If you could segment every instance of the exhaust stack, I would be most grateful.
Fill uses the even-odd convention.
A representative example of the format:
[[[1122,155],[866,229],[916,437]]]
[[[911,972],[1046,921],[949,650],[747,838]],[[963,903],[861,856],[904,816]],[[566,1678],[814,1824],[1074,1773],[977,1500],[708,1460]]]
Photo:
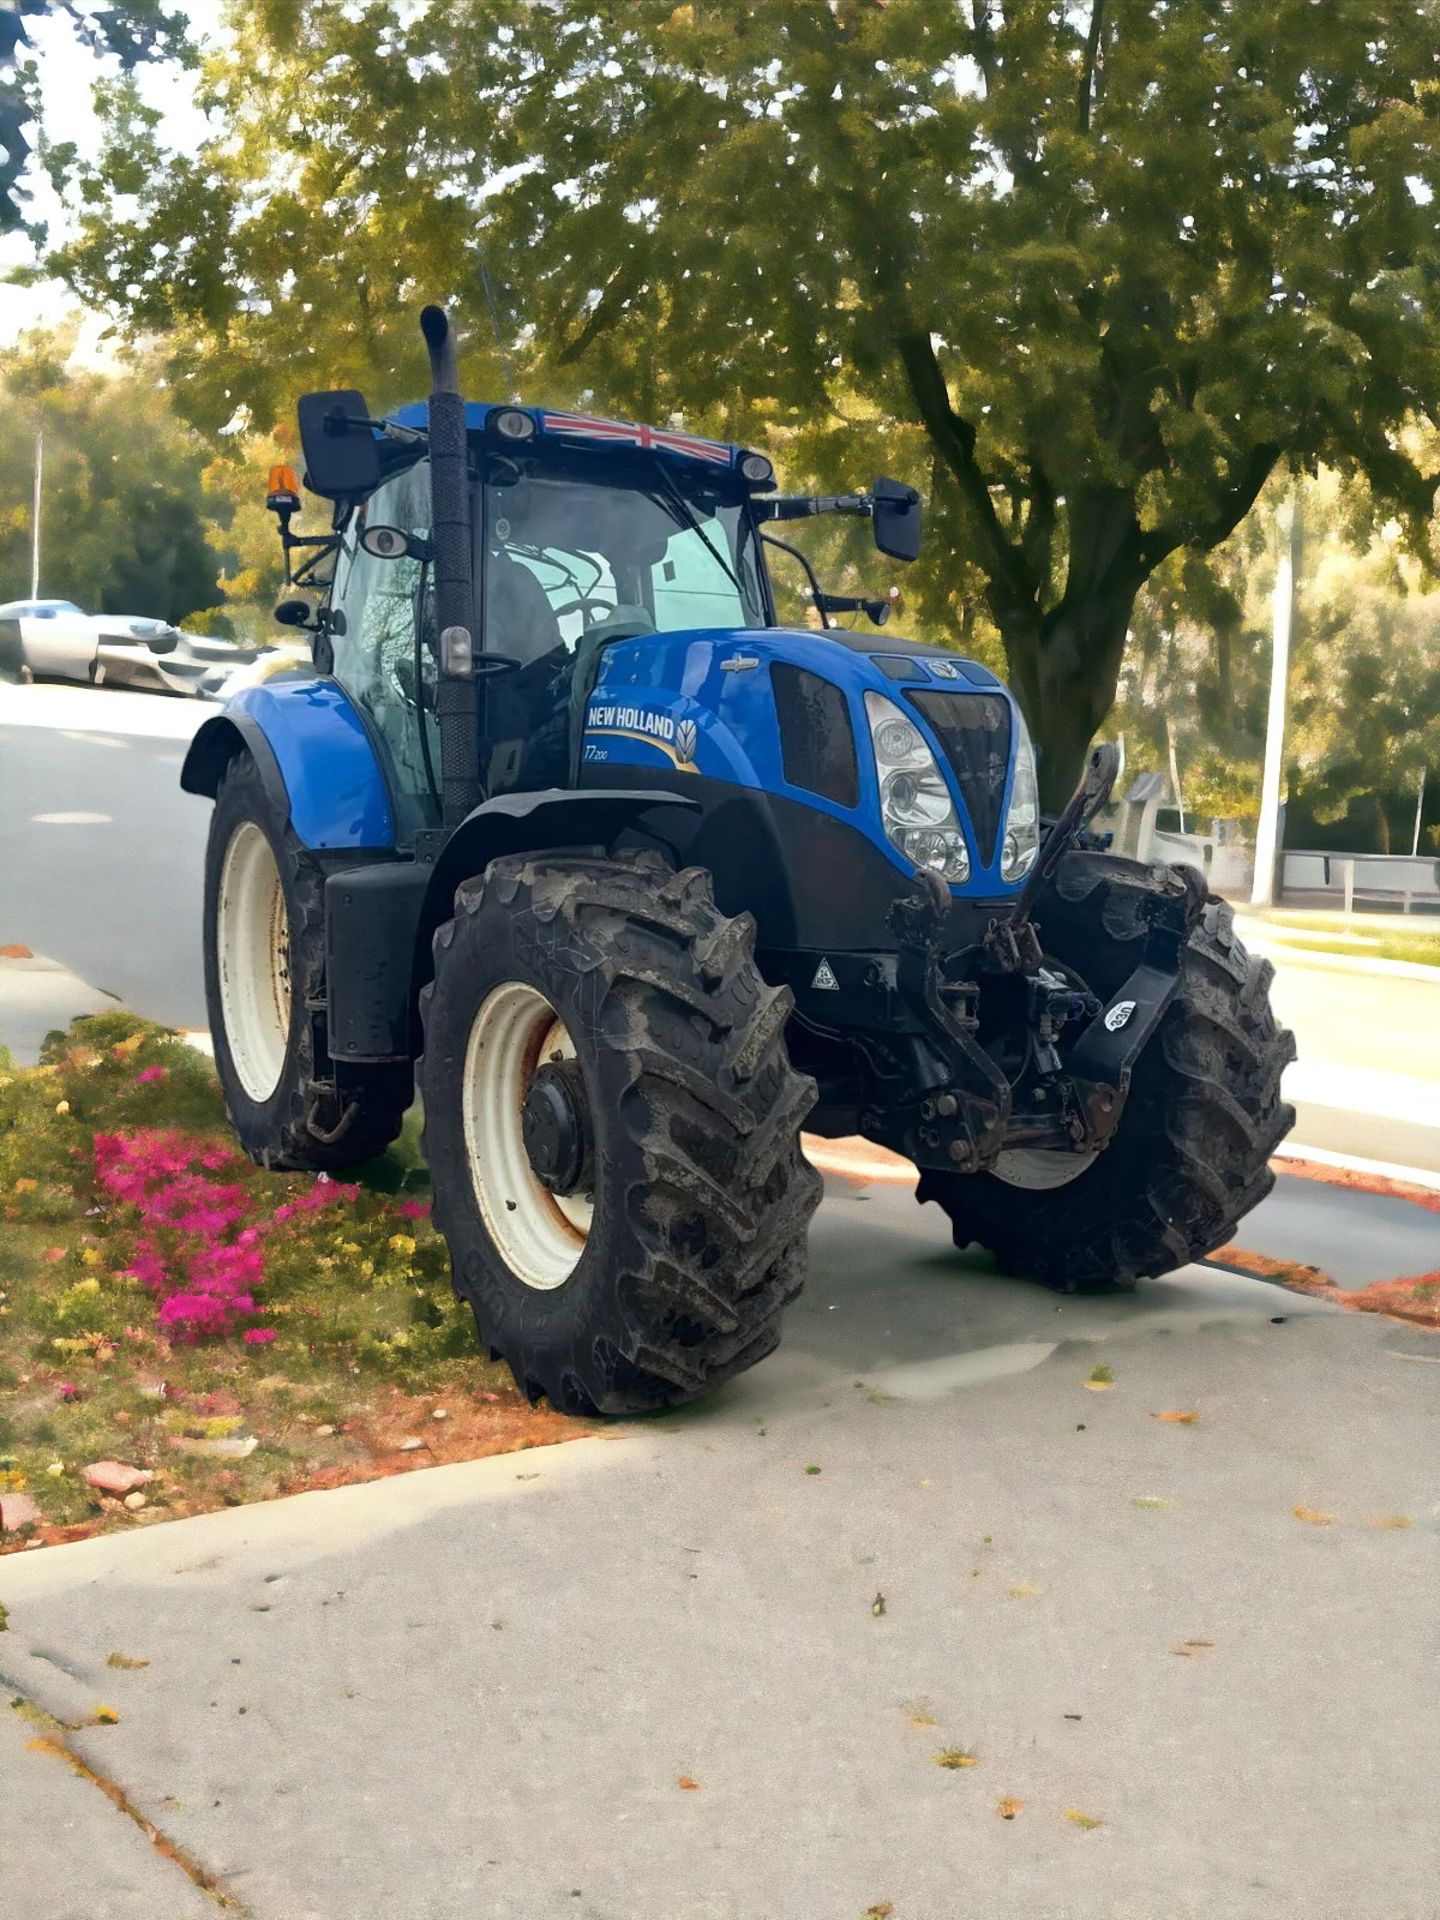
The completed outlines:
[[[419,317],[429,356],[431,390],[428,404],[429,454],[431,466],[431,523],[439,652],[436,710],[440,741],[442,815],[446,827],[454,826],[481,801],[474,628],[475,612],[465,406],[460,393],[453,332],[443,307],[427,305]]]

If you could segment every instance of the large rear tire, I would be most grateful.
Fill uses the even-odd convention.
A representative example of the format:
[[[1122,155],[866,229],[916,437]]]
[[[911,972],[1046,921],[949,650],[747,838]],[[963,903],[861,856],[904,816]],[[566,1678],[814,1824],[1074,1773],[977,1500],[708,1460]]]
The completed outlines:
[[[1103,1000],[1111,997],[1133,970],[1159,896],[1186,897],[1191,923],[1177,994],[1136,1065],[1127,1103],[1111,1144],[1094,1158],[1033,1152],[1001,1157],[1010,1177],[922,1172],[916,1198],[938,1203],[950,1218],[957,1247],[978,1244],[994,1252],[1004,1272],[1034,1278],[1059,1292],[1094,1284],[1129,1285],[1197,1259],[1230,1238],[1237,1223],[1274,1185],[1268,1159],[1294,1123],[1294,1110],[1280,1099],[1281,1074],[1296,1054],[1292,1035],[1276,1023],[1267,995],[1274,968],[1250,955],[1234,934],[1232,909],[1206,893],[1190,869],[1153,868],[1112,856],[1077,852],[1066,857],[1035,913],[1045,952],[1077,971]]]
[[[803,1285],[806,1233],[821,1183],[801,1153],[800,1129],[816,1087],[791,1068],[783,1036],[792,998],[764,982],[753,961],[754,921],[719,914],[706,872],[673,872],[656,854],[604,858],[553,854],[499,859],[457,891],[455,917],[436,932],[434,984],[423,992],[425,1150],[434,1183],[434,1220],[450,1246],[456,1292],[472,1304],[483,1341],[509,1364],[522,1391],[570,1413],[625,1414],[690,1400],[756,1363],[777,1345],[782,1310]]]
[[[415,1090],[411,1066],[347,1067],[339,1080],[325,1050],[324,870],[279,815],[251,756],[242,753],[229,762],[218,787],[206,852],[203,944],[207,1004],[218,1075],[230,1120],[248,1154],[265,1168],[333,1172],[359,1165],[379,1154],[396,1137]]]

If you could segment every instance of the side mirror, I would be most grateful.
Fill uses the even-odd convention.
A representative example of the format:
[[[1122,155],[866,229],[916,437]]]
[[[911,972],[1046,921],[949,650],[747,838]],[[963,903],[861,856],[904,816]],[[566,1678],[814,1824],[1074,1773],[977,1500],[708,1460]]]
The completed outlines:
[[[309,602],[295,597],[281,602],[274,609],[273,617],[278,623],[288,626],[308,629],[313,608]]]
[[[872,489],[872,512],[874,539],[878,550],[889,557],[909,562],[919,555],[922,537],[922,513],[919,493],[914,488],[893,479],[882,477],[876,480]]]
[[[365,552],[373,557],[384,559],[397,559],[403,556],[426,561],[432,557],[430,542],[390,525],[376,524],[366,526],[359,536],[359,544]]]
[[[354,389],[304,394],[298,402],[298,422],[308,487],[315,493],[333,500],[363,498],[375,489],[380,479],[379,452],[364,396]]]

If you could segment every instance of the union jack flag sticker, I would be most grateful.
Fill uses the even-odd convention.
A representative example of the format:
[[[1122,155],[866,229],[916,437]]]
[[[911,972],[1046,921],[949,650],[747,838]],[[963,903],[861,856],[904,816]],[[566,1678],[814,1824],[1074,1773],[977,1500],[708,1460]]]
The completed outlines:
[[[547,412],[542,416],[545,431],[588,440],[670,453],[729,467],[731,463],[731,449],[723,444],[673,431],[647,426],[564,412]]]

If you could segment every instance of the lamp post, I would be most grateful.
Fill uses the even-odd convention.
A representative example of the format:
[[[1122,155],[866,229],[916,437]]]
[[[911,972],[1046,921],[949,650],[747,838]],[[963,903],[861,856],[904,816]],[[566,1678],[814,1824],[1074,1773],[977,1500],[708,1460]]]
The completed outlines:
[[[32,540],[30,596],[32,600],[39,598],[41,535],[41,514],[43,471],[43,426],[37,430],[35,443],[34,473],[32,507]]]
[[[1279,815],[1290,652],[1293,621],[1294,579],[1301,538],[1298,493],[1292,492],[1277,514],[1279,545],[1273,600],[1272,658],[1265,748],[1251,905],[1273,906],[1280,851]]]

